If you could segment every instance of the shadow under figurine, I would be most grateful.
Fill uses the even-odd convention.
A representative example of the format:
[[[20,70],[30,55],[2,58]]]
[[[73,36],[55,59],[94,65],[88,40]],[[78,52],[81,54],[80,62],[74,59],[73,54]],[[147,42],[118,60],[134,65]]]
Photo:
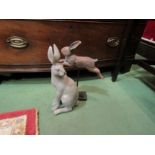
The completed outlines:
[[[66,72],[64,68],[62,63],[59,63],[60,55],[60,53],[56,45],[54,43],[52,48],[52,46],[49,46],[48,51],[48,58],[51,63],[52,63],[51,70],[51,81],[52,85],[56,88],[56,94],[57,94],[54,100],[53,99],[52,110],[55,115],[66,112],[72,111],[73,108],[77,103],[79,92],[78,94],[78,89],[75,82],[69,77],[66,74]]]
[[[91,58],[86,56],[78,56],[73,54],[73,56],[71,52],[71,51],[79,46],[82,42],[80,41],[76,41],[74,42],[68,46],[62,48],[61,51],[62,55],[66,58],[64,59],[59,60],[64,63],[65,66],[75,67],[80,68],[84,68],[91,72],[93,72],[97,74],[102,80],[103,78],[103,77],[99,69],[95,66],[95,62],[99,61],[96,59]]]

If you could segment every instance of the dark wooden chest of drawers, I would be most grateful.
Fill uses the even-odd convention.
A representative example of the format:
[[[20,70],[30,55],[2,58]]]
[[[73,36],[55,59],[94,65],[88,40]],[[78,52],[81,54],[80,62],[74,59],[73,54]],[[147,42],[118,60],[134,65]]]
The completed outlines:
[[[127,53],[124,55],[129,58],[134,56],[134,50],[141,35],[143,30],[144,25],[143,21],[138,20],[134,21],[135,25],[129,28],[130,20],[0,20],[0,72],[2,73],[11,72],[9,73],[18,72],[50,72],[50,64],[47,58],[47,51],[49,44],[56,43],[59,49],[66,45],[68,45],[72,42],[76,40],[81,40],[82,44],[73,52],[78,55],[89,56],[101,60],[96,64],[99,66],[114,66],[119,56],[121,50]],[[129,47],[127,51],[125,47]]]

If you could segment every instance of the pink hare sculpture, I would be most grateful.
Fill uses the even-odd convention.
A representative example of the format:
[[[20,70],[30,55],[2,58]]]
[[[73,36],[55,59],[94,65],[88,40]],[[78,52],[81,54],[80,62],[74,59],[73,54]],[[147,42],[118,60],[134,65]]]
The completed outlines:
[[[102,80],[103,78],[103,77],[99,69],[95,66],[95,62],[99,61],[96,59],[91,58],[86,56],[78,56],[71,53],[71,51],[79,46],[82,42],[80,41],[76,41],[72,43],[68,46],[62,48],[61,51],[62,55],[66,58],[65,59],[61,59],[61,62],[63,62],[65,66],[68,66],[80,68],[84,68],[91,72],[93,72],[97,74]]]
[[[49,46],[48,51],[48,58],[51,63],[52,63],[51,70],[51,81],[52,85],[56,88],[56,92],[57,94],[53,101],[52,107],[52,111],[53,111],[55,115],[62,113],[71,111],[73,108],[77,103],[79,92],[78,94],[78,89],[75,82],[69,77],[66,74],[66,72],[64,68],[62,63],[59,63],[60,55],[60,54],[59,50],[55,44],[54,43],[52,48],[52,46]]]

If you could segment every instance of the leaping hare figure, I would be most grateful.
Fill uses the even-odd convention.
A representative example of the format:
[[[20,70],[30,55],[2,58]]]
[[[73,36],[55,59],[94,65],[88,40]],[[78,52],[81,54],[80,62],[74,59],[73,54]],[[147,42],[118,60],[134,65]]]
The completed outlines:
[[[51,63],[52,63],[51,72],[51,82],[52,84],[56,89],[57,94],[54,100],[53,99],[52,110],[53,111],[55,115],[66,112],[72,111],[73,107],[77,104],[78,96],[78,89],[75,82],[69,77],[66,74],[66,72],[63,66],[63,64],[58,62],[60,58],[60,53],[56,45],[54,43],[52,48],[52,46],[49,46],[48,51],[48,58]]]
[[[93,72],[97,74],[102,80],[103,78],[103,77],[99,69],[95,66],[95,61],[96,63],[97,59],[94,59],[86,56],[82,56],[72,55],[71,51],[79,46],[82,42],[78,40],[78,41],[73,42],[73,43],[68,46],[62,48],[61,51],[62,55],[66,58],[65,59],[60,61],[64,63],[64,65],[69,66],[80,68],[84,68],[91,72]]]

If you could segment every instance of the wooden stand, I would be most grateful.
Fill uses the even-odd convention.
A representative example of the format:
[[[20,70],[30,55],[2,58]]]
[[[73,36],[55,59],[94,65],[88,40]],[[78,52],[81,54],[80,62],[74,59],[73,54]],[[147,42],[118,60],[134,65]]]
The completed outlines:
[[[79,96],[78,100],[82,101],[86,101],[87,99],[87,93],[84,91],[79,91]],[[80,70],[78,69],[77,69],[77,87],[79,83]]]

